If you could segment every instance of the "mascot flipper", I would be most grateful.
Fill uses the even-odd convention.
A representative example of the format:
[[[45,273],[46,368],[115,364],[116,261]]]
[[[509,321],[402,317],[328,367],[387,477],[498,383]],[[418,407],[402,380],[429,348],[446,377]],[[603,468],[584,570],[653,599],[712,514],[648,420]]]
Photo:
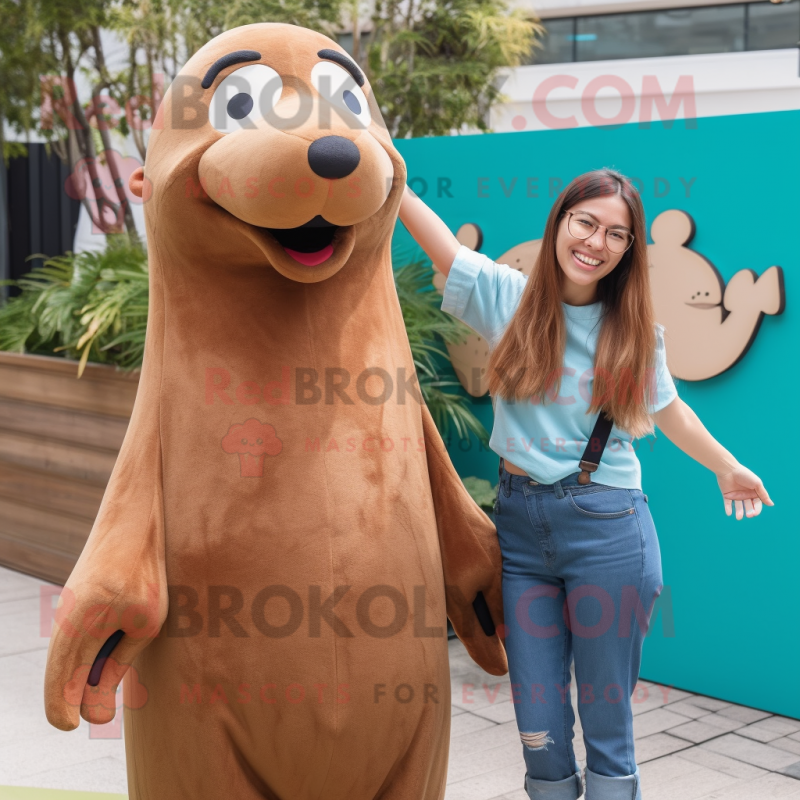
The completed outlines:
[[[475,600],[479,592],[485,600],[492,620],[498,625],[503,622],[503,610],[501,576],[496,567],[501,558],[495,527],[470,497],[454,468],[427,406],[423,406],[423,425],[425,431],[427,458],[436,513],[447,594],[447,613],[457,634],[471,656],[484,670],[494,675],[504,675],[508,670],[505,651],[495,631],[488,636],[476,615]]]
[[[158,433],[158,409],[137,403],[96,520],[80,557],[61,594],[49,646],[45,684],[45,709],[49,723],[62,730],[74,730],[82,718],[97,724],[107,723],[115,717],[117,687],[134,659],[158,634],[167,616],[168,598],[165,563],[164,517],[160,443]],[[105,642],[118,631],[123,631],[110,655],[97,664],[99,680],[91,680],[90,672]],[[142,384],[149,380],[150,363],[142,374]]]

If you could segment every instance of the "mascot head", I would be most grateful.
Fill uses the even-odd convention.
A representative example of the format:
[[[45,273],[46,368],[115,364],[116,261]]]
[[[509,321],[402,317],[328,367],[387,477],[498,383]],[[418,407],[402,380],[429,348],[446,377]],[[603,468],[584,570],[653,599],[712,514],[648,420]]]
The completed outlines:
[[[406,175],[404,162],[394,147],[364,72],[338,44],[321,34],[292,25],[265,23],[233,28],[210,41],[188,61],[167,92],[154,120],[145,166],[131,177],[131,189],[145,199],[148,236],[173,243],[173,257],[217,259],[221,268],[253,264],[254,259],[294,281],[311,284],[332,277],[359,251],[365,256],[390,238]]]

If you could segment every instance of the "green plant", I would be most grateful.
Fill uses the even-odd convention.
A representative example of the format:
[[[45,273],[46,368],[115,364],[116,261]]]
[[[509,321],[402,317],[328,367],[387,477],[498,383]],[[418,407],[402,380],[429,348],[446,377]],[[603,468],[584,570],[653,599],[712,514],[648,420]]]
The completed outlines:
[[[501,93],[500,69],[524,64],[544,29],[532,13],[504,0],[378,0],[373,4],[372,31],[366,43],[363,62],[380,104],[385,122],[393,138],[447,135],[465,126],[488,131],[488,111],[505,97]]]
[[[139,368],[143,360],[148,304],[147,253],[123,234],[108,236],[106,250],[46,258],[44,263],[16,282],[5,282],[20,287],[21,294],[0,306],[0,350],[51,355],[57,353],[79,360],[78,377],[88,361],[111,364],[127,370]],[[450,360],[441,342],[461,343],[470,331],[465,325],[440,309],[441,298],[431,287],[432,268],[419,261],[410,261],[394,271],[394,278],[422,395],[439,430],[444,433],[451,422],[460,438],[467,438],[472,431],[484,445],[488,445],[488,432],[471,410],[457,380],[441,375]]]
[[[5,281],[22,289],[20,295],[7,301],[0,309],[0,350],[41,354],[64,354],[79,361],[78,376],[82,374],[88,360],[116,365],[126,370],[141,366],[147,317],[148,289],[147,257],[146,252],[123,235],[107,237],[107,248],[102,252],[69,253],[52,258],[37,254],[44,262],[18,281]]]
[[[467,398],[459,391],[461,385],[457,380],[441,377],[440,359],[449,365],[449,358],[441,343],[462,343],[470,332],[466,325],[441,310],[441,298],[431,285],[432,268],[423,262],[411,260],[394,271],[398,296],[423,397],[439,430],[444,433],[451,422],[460,438],[467,439],[470,431],[487,447],[489,436],[485,428],[470,409]],[[456,393],[449,390],[456,387]]]
[[[480,506],[484,508],[493,508],[497,487],[492,485],[490,481],[472,476],[461,479],[463,484],[475,502]]]

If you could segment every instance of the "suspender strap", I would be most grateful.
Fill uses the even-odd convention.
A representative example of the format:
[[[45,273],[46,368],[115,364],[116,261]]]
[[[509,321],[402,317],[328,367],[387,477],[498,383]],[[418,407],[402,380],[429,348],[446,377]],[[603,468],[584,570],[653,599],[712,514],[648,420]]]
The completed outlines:
[[[606,415],[605,411],[601,411],[593,429],[579,465],[582,470],[578,478],[578,483],[587,484],[591,482],[591,474],[597,469],[610,434],[614,421]]]

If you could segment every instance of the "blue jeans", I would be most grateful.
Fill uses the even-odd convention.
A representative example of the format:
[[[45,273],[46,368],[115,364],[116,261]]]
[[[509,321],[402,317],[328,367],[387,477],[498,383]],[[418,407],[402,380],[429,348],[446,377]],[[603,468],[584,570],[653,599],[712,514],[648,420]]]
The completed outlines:
[[[503,558],[503,591],[507,648],[512,695],[526,763],[525,790],[533,800],[577,800],[584,791],[572,744],[575,719],[570,697],[570,667],[574,656],[579,710],[586,750],[586,800],[641,800],[639,771],[635,760],[631,700],[638,678],[642,647],[655,600],[663,587],[659,543],[646,498],[641,491],[577,482],[578,472],[552,484],[542,484],[507,472],[502,458],[494,516]]]

